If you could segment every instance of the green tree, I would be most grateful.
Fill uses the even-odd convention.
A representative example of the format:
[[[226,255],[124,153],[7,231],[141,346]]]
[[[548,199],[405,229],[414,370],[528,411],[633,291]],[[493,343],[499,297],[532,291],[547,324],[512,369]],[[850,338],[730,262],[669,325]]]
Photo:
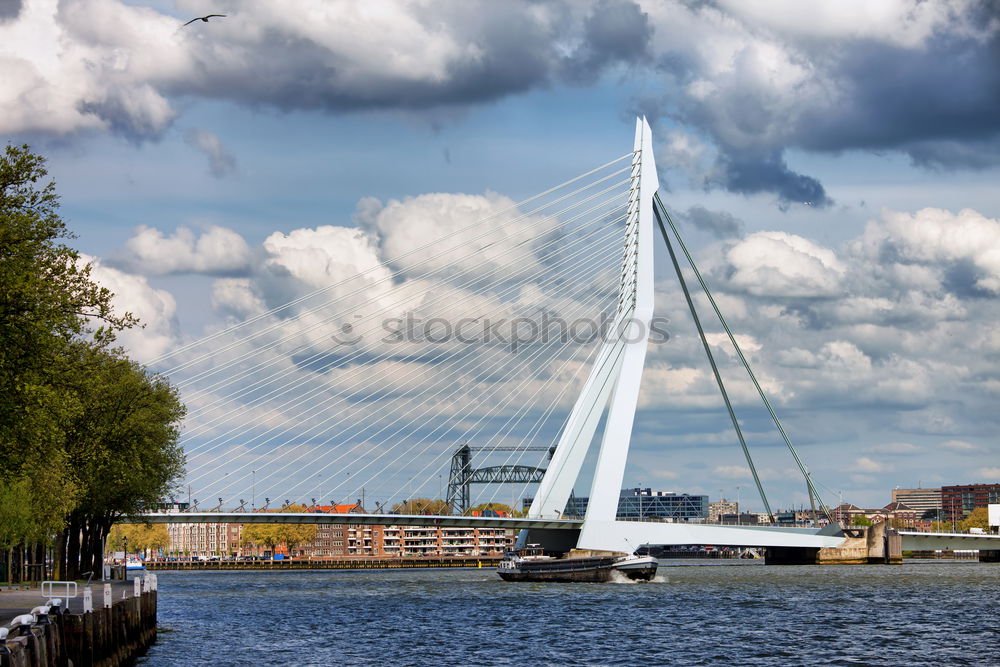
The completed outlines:
[[[98,571],[102,563],[104,541],[115,521],[134,517],[176,491],[176,485],[183,472],[184,454],[178,442],[180,422],[185,412],[176,391],[163,377],[151,373],[136,363],[118,355],[82,346],[78,351],[77,364],[88,371],[79,378],[75,388],[80,397],[82,407],[67,436],[66,449],[73,464],[74,481],[79,489],[79,496],[63,537],[67,577],[75,577],[76,569]]]
[[[290,524],[286,523],[264,524],[244,524],[242,530],[242,541],[246,544],[265,547],[272,553],[272,558],[277,547],[284,544],[291,557],[295,548],[312,541],[318,531],[318,527],[314,524]],[[298,513],[307,511],[305,506],[292,504],[281,508],[278,512],[285,512]]]
[[[261,524],[254,523],[243,525],[241,533],[241,540],[244,545],[249,545],[257,547],[263,547],[270,551],[273,559],[274,551],[281,541],[278,531],[279,524]]]
[[[278,533],[282,543],[284,543],[290,556],[292,555],[295,548],[304,544],[311,542],[315,537],[318,531],[318,526],[315,524],[279,524],[279,528]],[[280,510],[284,512],[299,513],[305,512],[307,508],[303,505],[290,505]]]
[[[984,507],[980,507],[973,510],[966,518],[959,522],[958,529],[965,532],[972,528],[979,528],[984,530],[988,530],[988,508]]]
[[[417,498],[396,503],[392,507],[392,512],[397,514],[412,515],[451,515],[451,507],[445,500],[421,498]]]
[[[169,541],[169,536],[166,526],[162,524],[118,523],[113,526],[109,533],[106,545],[106,550],[111,552],[116,551],[123,551],[127,548],[129,552],[135,552],[154,551],[167,548]]]
[[[852,525],[857,526],[872,526],[872,521],[864,515],[855,515],[852,519]]]
[[[115,332],[136,322],[132,315],[114,316],[111,305],[112,294],[91,280],[91,266],[80,261],[79,254],[61,241],[71,237],[58,213],[58,201],[52,181],[48,181],[43,158],[31,152],[27,146],[7,146],[0,157],[0,461],[0,493],[17,495],[17,503],[0,503],[0,525],[18,524],[17,545],[9,548],[8,563],[15,560],[14,550],[21,551],[21,560],[45,561],[34,553],[59,528],[78,491],[71,476],[72,464],[64,448],[67,429],[82,410],[78,395],[67,388],[67,381],[80,371],[67,363],[67,349],[80,344],[106,349],[113,341]],[[30,526],[21,525],[24,516],[30,517]],[[14,533],[6,533],[8,543]]]

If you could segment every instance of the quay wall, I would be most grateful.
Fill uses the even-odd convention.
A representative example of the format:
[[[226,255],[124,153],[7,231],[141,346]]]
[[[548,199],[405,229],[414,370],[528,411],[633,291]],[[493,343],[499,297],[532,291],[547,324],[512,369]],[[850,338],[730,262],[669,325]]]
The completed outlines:
[[[0,653],[5,646],[7,653],[0,655],[0,664],[4,667],[113,667],[132,664],[155,642],[157,623],[157,590],[151,589],[131,597],[113,601],[110,607],[101,606],[84,613],[49,614],[47,621],[12,630],[6,641],[0,644]]]
[[[246,561],[200,561],[194,560],[172,561],[150,561],[145,564],[146,569],[151,571],[172,570],[300,570],[323,569],[400,569],[423,568],[459,568],[496,567],[502,558],[496,556],[485,556],[481,557],[417,557],[395,558],[345,559],[331,559],[327,560],[309,559]]]
[[[821,548],[773,547],[765,548],[765,563],[770,564],[796,564],[902,564],[902,541],[899,535],[887,530],[886,524],[880,523],[870,526],[857,526],[845,529],[846,539],[840,547]]]

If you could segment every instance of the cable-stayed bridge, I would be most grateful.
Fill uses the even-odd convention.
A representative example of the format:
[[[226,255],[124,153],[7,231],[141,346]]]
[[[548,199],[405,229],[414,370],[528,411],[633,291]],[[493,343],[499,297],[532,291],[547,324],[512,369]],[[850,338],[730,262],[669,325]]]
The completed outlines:
[[[523,537],[555,546],[630,551],[642,544],[702,544],[820,548],[838,546],[844,538],[835,525],[824,528],[747,527],[623,521],[616,518],[647,350],[660,333],[654,311],[653,247],[665,242],[744,456],[768,515],[774,516],[704,332],[674,247],[681,249],[804,479],[811,503],[830,515],[659,198],[650,127],[639,119],[632,151],[516,204],[497,196],[459,200],[444,208],[442,200],[413,202],[407,217],[381,219],[373,232],[359,230],[344,262],[328,257],[319,283],[307,290],[296,266],[275,267],[289,274],[263,290],[246,287],[244,318],[155,362],[179,386],[190,409],[182,439],[189,459],[186,486],[192,498],[219,498],[218,511],[171,514],[147,515],[153,522],[334,523],[505,527],[524,530]],[[467,442],[491,461],[492,481],[522,483],[513,498],[523,497],[537,483],[526,517],[483,517],[464,514],[473,506],[507,499],[494,484],[471,493],[472,469],[463,463],[455,484],[455,452]],[[380,511],[361,515],[270,511],[272,498],[316,506],[317,498],[335,504],[370,498]],[[593,464],[587,513],[582,519],[562,516],[587,461]],[[412,513],[414,499],[445,499],[445,477],[453,513]],[[386,505],[410,508],[410,513],[384,512]],[[222,512],[227,497],[231,506],[251,511]]]

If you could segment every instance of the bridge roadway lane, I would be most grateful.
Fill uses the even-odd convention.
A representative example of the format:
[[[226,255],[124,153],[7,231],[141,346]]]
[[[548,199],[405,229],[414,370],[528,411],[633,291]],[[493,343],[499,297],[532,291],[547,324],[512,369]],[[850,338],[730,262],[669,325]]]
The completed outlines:
[[[729,526],[663,522],[609,521],[595,532],[606,537],[604,546],[592,545],[588,547],[630,552],[639,544],[706,544],[726,546],[836,547],[843,542],[843,535],[832,529],[762,526]],[[374,514],[289,513],[283,512],[182,512],[178,513],[148,513],[140,516],[151,523],[260,523],[388,525],[542,530],[581,531],[583,520],[531,518]]]
[[[318,523],[360,525],[393,525],[459,527],[507,529],[519,530],[524,528],[578,530],[582,527],[582,520],[556,519],[540,519],[505,517],[445,516],[421,515],[375,514],[292,513],[280,512],[184,512],[171,514],[153,513],[141,515],[143,519],[151,523],[305,523],[314,524]]]

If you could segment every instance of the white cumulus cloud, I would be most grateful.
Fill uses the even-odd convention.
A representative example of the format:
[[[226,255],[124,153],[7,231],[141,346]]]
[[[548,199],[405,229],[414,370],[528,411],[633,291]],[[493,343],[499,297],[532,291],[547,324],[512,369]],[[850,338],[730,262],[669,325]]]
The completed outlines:
[[[863,473],[871,473],[884,472],[889,469],[886,465],[879,462],[869,457],[863,456],[855,459],[852,467],[856,471]]]
[[[82,262],[92,262],[92,276],[94,280],[114,293],[112,303],[117,314],[131,313],[140,320],[140,326],[120,332],[117,339],[137,361],[147,362],[171,350],[177,343],[176,301],[168,291],[151,287],[144,276],[133,275],[105,265],[98,259],[81,255]]]
[[[822,247],[800,236],[781,232],[758,232],[747,237],[730,248],[726,257],[733,270],[730,282],[733,287],[757,296],[800,297],[827,297],[842,294],[841,282],[845,272],[845,267],[833,251]]]
[[[252,253],[244,238],[232,230],[217,226],[209,226],[199,234],[186,227],[178,227],[171,235],[166,235],[157,228],[143,226],[138,227],[133,237],[128,240],[116,259],[126,267],[137,272],[153,275],[160,275],[181,273],[230,274],[246,272],[252,264]]]

